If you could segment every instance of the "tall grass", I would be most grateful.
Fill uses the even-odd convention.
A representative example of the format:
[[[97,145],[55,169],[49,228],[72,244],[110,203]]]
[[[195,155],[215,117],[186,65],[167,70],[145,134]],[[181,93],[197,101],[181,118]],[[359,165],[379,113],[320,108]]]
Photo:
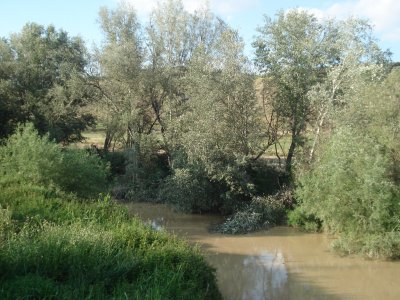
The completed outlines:
[[[65,199],[49,194],[47,190],[33,186],[2,186],[0,197],[2,220],[0,226],[1,233],[0,254],[0,299],[7,299],[84,298],[99,299],[119,298],[140,299],[219,299],[213,269],[207,265],[199,250],[164,232],[156,232],[139,221],[129,216],[126,209],[114,203],[108,198],[92,201],[81,202],[77,199]]]
[[[0,181],[0,299],[221,299],[217,288],[214,271],[205,261],[199,249],[165,232],[156,232],[136,219],[130,217],[126,209],[111,200],[109,196],[98,196],[97,200],[80,198],[83,188],[76,193],[75,186],[79,184],[78,180],[63,180],[69,184],[62,184],[56,179],[59,173],[52,166],[52,162],[45,159],[59,157],[60,153],[57,147],[43,138],[37,137],[32,130],[20,133],[1,148],[1,171],[3,176]],[[92,161],[85,155],[76,155],[72,165],[87,165],[86,158],[97,166],[97,160]],[[54,156],[36,155],[35,148],[43,152],[50,151]],[[25,149],[18,149],[15,145],[24,143],[18,139],[26,137]],[[32,151],[31,159],[26,166],[21,163],[28,155]],[[60,164],[66,156],[61,152]],[[47,168],[45,173],[39,166]],[[12,171],[6,168],[13,165]]]

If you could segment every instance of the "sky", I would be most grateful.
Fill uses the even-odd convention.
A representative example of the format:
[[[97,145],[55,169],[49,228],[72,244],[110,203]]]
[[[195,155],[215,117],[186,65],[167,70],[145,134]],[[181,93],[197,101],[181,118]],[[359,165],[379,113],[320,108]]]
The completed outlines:
[[[203,5],[204,1],[208,1],[212,11],[223,19],[240,33],[246,45],[246,52],[250,57],[252,53],[251,44],[256,34],[256,28],[263,24],[264,14],[273,17],[277,11],[298,8],[306,9],[315,14],[318,18],[333,17],[340,19],[352,16],[368,19],[374,27],[375,36],[379,41],[380,47],[384,50],[389,49],[393,54],[392,59],[400,62],[400,0],[279,0],[181,0],[188,11],[193,11]],[[20,32],[23,26],[28,22],[34,22],[46,26],[52,24],[58,29],[63,29],[71,36],[81,36],[86,42],[89,49],[95,44],[100,45],[102,36],[98,22],[98,13],[101,6],[105,6],[109,8],[115,8],[120,0],[0,0],[0,37],[8,37],[12,33]],[[159,0],[124,0],[131,3],[137,11],[144,25],[147,21],[149,12],[156,5]]]

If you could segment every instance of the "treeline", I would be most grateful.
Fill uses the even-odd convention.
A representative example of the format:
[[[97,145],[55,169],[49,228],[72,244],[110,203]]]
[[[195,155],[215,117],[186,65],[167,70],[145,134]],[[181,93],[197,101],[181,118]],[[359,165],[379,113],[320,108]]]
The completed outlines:
[[[273,19],[266,17],[254,40],[255,60],[251,62],[243,52],[243,42],[238,33],[206,7],[193,13],[187,12],[179,0],[161,2],[152,12],[147,23],[140,23],[134,9],[123,3],[113,10],[102,8],[98,17],[104,38],[103,43],[90,53],[78,38],[71,38],[64,32],[34,24],[27,24],[20,33],[2,40],[0,50],[0,113],[3,119],[0,132],[3,138],[14,132],[18,123],[32,122],[41,134],[49,132],[50,138],[65,144],[82,139],[81,132],[96,122],[105,128],[104,155],[119,178],[113,190],[115,196],[127,200],[147,200],[168,202],[181,209],[193,212],[217,211],[226,214],[235,214],[219,229],[224,232],[241,232],[284,222],[288,211],[298,207],[289,216],[290,223],[316,229],[322,227],[340,236],[357,236],[357,247],[347,247],[348,252],[370,249],[370,233],[395,232],[390,243],[393,253],[400,253],[397,242],[398,162],[399,153],[398,142],[399,117],[398,113],[399,100],[394,84],[397,73],[388,53],[379,49],[368,22],[352,18],[344,21],[329,20],[321,21],[310,13],[300,10],[280,11]],[[376,181],[378,191],[382,182],[391,187],[368,202],[359,192],[367,181]],[[355,181],[357,171],[368,175],[369,161],[381,155],[384,150],[385,163],[380,164],[380,179],[371,176]],[[265,159],[266,153],[284,157],[285,168],[275,168]],[[385,216],[393,220],[382,225],[371,221]],[[375,249],[370,256],[394,256]],[[363,202],[357,213],[350,201]],[[345,212],[331,211],[329,205],[342,207]],[[388,89],[385,97],[379,93],[382,88]],[[341,179],[345,190],[338,189]],[[381,196],[388,201],[381,205]],[[323,187],[323,181],[333,188]],[[344,167],[352,170],[345,174]]]

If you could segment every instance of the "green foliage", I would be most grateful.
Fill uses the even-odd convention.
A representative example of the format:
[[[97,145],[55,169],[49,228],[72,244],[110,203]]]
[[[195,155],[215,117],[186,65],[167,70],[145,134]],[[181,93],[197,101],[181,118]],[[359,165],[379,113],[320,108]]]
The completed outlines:
[[[257,125],[258,111],[253,84],[253,79],[248,68],[249,64],[243,53],[243,45],[236,31],[226,28],[217,39],[220,44],[215,55],[206,51],[205,48],[199,47],[190,62],[185,81],[189,98],[187,102],[188,110],[180,122],[182,130],[180,137],[181,151],[185,153],[182,169],[195,170],[191,175],[197,174],[201,186],[208,181],[214,191],[218,191],[219,195],[202,202],[216,201],[210,206],[210,210],[217,207],[224,213],[232,213],[244,201],[248,200],[254,190],[254,185],[248,173],[250,158],[259,142],[259,131]]]
[[[287,217],[288,225],[295,227],[308,232],[317,232],[321,231],[322,224],[321,220],[318,219],[312,214],[307,213],[301,206],[297,206],[299,207],[295,207],[295,209],[288,212]]]
[[[104,225],[111,224],[108,219],[115,219],[117,223],[122,220],[129,220],[127,212],[114,205],[108,196],[103,196],[97,200],[90,200],[82,201],[70,194],[66,195],[56,191],[30,184],[18,185],[20,184],[11,184],[4,187],[0,196],[1,205],[10,217],[11,222],[7,221],[6,223],[19,229],[28,223],[29,225],[40,224],[45,220],[52,224],[68,224],[75,220],[79,220],[83,223],[96,223]]]
[[[188,212],[203,212],[216,210],[220,204],[218,200],[218,195],[213,194],[213,186],[204,174],[199,173],[192,169],[175,169],[173,175],[167,177],[160,190],[159,197],[162,200],[172,205],[177,209]]]
[[[223,223],[215,228],[216,231],[227,234],[241,234],[250,232],[261,229],[266,228],[284,223],[286,214],[285,210],[291,201],[291,193],[288,191],[283,191],[274,195],[261,197],[261,196],[253,198],[248,206],[236,212]]]
[[[108,183],[107,181],[109,174],[109,167],[97,156],[88,154],[87,151],[78,149],[65,149],[62,153],[62,158],[60,166],[57,169],[57,173],[53,174],[52,178],[55,185],[59,187],[62,191],[71,192],[83,198],[97,197],[98,194],[107,190]]]
[[[275,19],[265,17],[265,23],[258,29],[259,35],[253,45],[256,50],[256,64],[263,75],[266,86],[275,93],[274,97],[270,100],[273,113],[283,119],[291,138],[291,143],[287,156],[286,170],[290,172],[296,148],[304,145],[307,129],[313,126],[316,132],[317,139],[331,106],[342,106],[342,95],[357,88],[357,77],[368,74],[369,70],[374,75],[380,74],[376,70],[389,63],[388,54],[380,50],[373,37],[371,27],[366,21],[352,18],[344,21],[336,21],[332,20],[320,21],[311,13],[298,9],[293,9],[285,12],[281,11],[277,13]],[[315,150],[315,144],[310,152]],[[317,91],[317,96],[313,95]]]
[[[104,47],[95,54],[100,67],[98,84],[101,91],[104,111],[99,115],[108,128],[107,140],[119,138],[128,150],[126,170],[121,182],[126,188],[125,198],[131,200],[148,200],[154,198],[160,183],[167,174],[172,173],[167,182],[180,190],[176,195],[167,192],[169,201],[187,210],[196,211],[212,210],[224,203],[225,211],[231,211],[242,199],[250,196],[253,186],[246,171],[248,160],[259,141],[255,92],[248,61],[243,53],[243,43],[238,34],[215,16],[206,8],[190,13],[184,9],[182,1],[172,0],[159,3],[150,16],[151,24],[142,31],[135,12],[124,4],[113,10],[101,9],[100,21],[105,37]],[[207,200],[201,200],[188,196],[189,185],[195,190],[219,190],[220,194]],[[166,155],[167,171],[163,161],[159,160],[161,153]],[[193,178],[201,186],[197,189],[188,179]],[[178,200],[177,194],[186,196]],[[112,134],[113,129],[118,133]],[[208,191],[200,194],[206,195]]]
[[[43,299],[51,298],[64,299],[121,299],[126,297],[136,299],[221,299],[217,289],[214,272],[206,263],[198,248],[194,248],[186,243],[164,232],[156,232],[136,219],[129,216],[126,209],[112,202],[108,196],[98,200],[81,202],[73,198],[33,185],[8,184],[0,187],[0,205],[6,218],[2,219],[0,237],[0,298],[5,299],[36,298]]]
[[[45,185],[47,186],[51,185],[53,175],[57,173],[57,169],[60,165],[62,160],[62,154],[58,145],[49,141],[47,136],[40,137],[31,123],[30,125],[18,127],[15,134],[6,141],[6,145],[0,148],[0,159],[1,181],[15,181],[26,182]]]
[[[119,182],[126,190],[124,198],[129,201],[157,201],[157,194],[163,179],[166,177],[169,171],[167,158],[165,153],[160,153],[157,142],[150,136],[143,136],[143,138],[132,148],[125,150],[124,154],[126,161],[124,174],[119,178]]]
[[[312,86],[318,82],[321,73],[320,68],[324,59],[320,41],[323,32],[323,28],[312,14],[298,10],[291,10],[287,12],[280,11],[274,20],[266,17],[264,25],[259,28],[259,36],[253,45],[256,49],[256,62],[260,70],[267,77],[269,89],[276,89],[276,96],[272,101],[274,102],[272,106],[274,110],[280,117],[285,119],[291,136],[291,145],[288,152],[286,171],[290,171],[295,148],[301,144],[301,134],[305,130],[311,109],[307,93]]]
[[[58,145],[53,142],[49,141],[47,136],[40,137],[32,124],[18,127],[16,133],[6,141],[6,145],[0,148],[0,165],[1,181],[3,184],[17,182],[24,184],[32,184],[41,185],[47,187],[54,187],[68,193],[74,193],[80,197],[88,198],[95,197],[101,192],[106,190],[107,186],[108,167],[97,156],[91,155],[84,151],[76,149],[61,149]]]
[[[110,171],[113,176],[119,176],[124,174],[125,172],[125,167],[127,158],[126,157],[125,153],[122,151],[114,151],[112,152],[107,152],[104,154],[104,158],[110,165]]]
[[[266,160],[260,158],[256,161],[252,162],[248,169],[248,173],[251,180],[254,184],[254,194],[259,195],[272,195],[277,193],[281,190],[284,190],[286,186],[291,185],[290,178],[287,173],[280,168],[273,166]]]
[[[325,229],[335,233],[340,237],[336,247],[348,253],[356,252],[365,254],[371,257],[385,257],[394,258],[399,256],[399,240],[400,216],[399,159],[400,147],[399,90],[398,83],[400,72],[394,72],[383,83],[372,85],[361,92],[351,101],[345,113],[337,117],[338,127],[327,141],[318,161],[314,164],[311,171],[300,175],[297,193],[302,208],[322,220]]]
[[[93,124],[94,120],[90,114],[85,113],[82,109],[89,103],[93,96],[93,91],[86,83],[85,71],[86,63],[86,50],[82,40],[76,37],[70,38],[65,31],[58,31],[52,26],[44,27],[34,23],[27,23],[20,33],[11,35],[9,39],[0,41],[0,98],[2,99],[0,107],[0,114],[2,121],[0,125],[0,138],[8,137],[20,123],[32,122],[41,135],[47,133],[58,142],[69,142],[82,140],[81,132],[89,125]]]
[[[350,232],[343,233],[332,245],[332,249],[343,255],[355,253],[360,254],[366,257],[376,259],[400,259],[400,234],[398,230],[396,231],[390,231],[383,234],[381,233],[367,233],[360,236],[356,233]]]
[[[0,242],[2,242],[5,237],[8,233],[8,232],[12,227],[11,216],[11,212],[7,209],[6,208],[4,209],[0,207]]]

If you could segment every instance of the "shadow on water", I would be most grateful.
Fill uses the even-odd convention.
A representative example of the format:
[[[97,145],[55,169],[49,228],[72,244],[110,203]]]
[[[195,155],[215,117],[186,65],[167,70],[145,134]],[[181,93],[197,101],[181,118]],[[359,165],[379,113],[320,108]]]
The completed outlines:
[[[329,252],[329,244],[333,240],[322,234],[309,234],[298,231],[292,228],[280,227],[251,234],[234,236],[209,233],[209,225],[221,222],[222,218],[218,216],[193,215],[174,212],[164,205],[158,205],[143,203],[129,204],[131,214],[136,214],[156,230],[165,229],[187,239],[189,242],[198,244],[205,252],[209,263],[216,268],[219,288],[225,299],[240,300],[279,299],[400,299],[400,286],[396,283],[400,275],[400,263],[367,261],[359,258],[349,257],[342,258]]]

